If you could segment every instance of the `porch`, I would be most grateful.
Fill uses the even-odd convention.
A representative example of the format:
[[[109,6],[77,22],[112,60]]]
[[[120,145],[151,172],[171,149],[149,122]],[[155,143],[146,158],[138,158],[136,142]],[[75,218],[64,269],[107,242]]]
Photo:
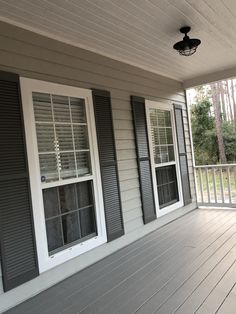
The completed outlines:
[[[0,313],[68,313],[145,313],[235,313],[235,276],[235,210],[222,210],[236,202],[234,168],[219,169],[214,167],[199,170],[199,176],[195,178],[194,162],[185,90],[190,87],[235,76],[235,36],[236,24],[232,14],[236,9],[232,1],[227,5],[221,1],[137,1],[75,1],[13,1],[0,0],[0,81],[0,141],[1,145],[0,164]],[[182,58],[172,47],[180,38],[179,28],[185,25],[192,26],[191,36],[202,39],[201,49],[191,58]],[[195,210],[197,203],[209,208]]]
[[[235,293],[236,275],[236,266],[235,261],[236,251],[235,247],[236,241],[236,212],[230,209],[226,210],[216,209],[197,209],[155,231],[58,284],[7,312],[20,314],[24,313],[64,313],[68,314],[75,313],[101,313],[105,314],[118,313],[126,314],[131,313],[187,313],[235,313],[236,303]]]

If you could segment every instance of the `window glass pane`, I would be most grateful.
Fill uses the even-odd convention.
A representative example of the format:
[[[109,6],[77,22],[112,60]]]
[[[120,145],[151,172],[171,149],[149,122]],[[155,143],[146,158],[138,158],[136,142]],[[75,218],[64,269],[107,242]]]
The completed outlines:
[[[63,246],[63,242],[61,229],[61,225],[60,218],[55,218],[47,221],[46,222],[47,239],[48,243],[48,248],[49,252],[54,250],[62,246]]]
[[[154,127],[151,129],[152,136],[152,140],[154,144],[155,142],[155,145],[159,145],[160,143],[159,139],[159,135],[158,132],[159,134],[158,128]]]
[[[168,147],[166,146],[160,146],[161,156],[161,162],[164,163],[169,161],[168,156]]]
[[[167,174],[168,178],[168,181],[175,181],[176,177],[176,174],[174,170],[174,167],[167,167],[166,172],[168,172],[168,176]]]
[[[172,204],[179,201],[179,198],[177,184],[176,170],[175,165],[171,165],[171,166],[160,167],[156,168],[156,174],[157,186],[159,202],[160,208],[163,208]]]
[[[95,222],[95,218],[94,211],[93,207],[88,207],[90,208],[86,208],[79,211],[82,237],[84,237],[88,235],[96,232]]]
[[[169,188],[170,198],[172,200],[178,200],[178,194],[177,183],[175,182],[173,182],[169,184]]]
[[[159,175],[160,179],[159,184],[163,184],[161,185],[168,183],[168,178],[169,180],[168,175],[168,171],[169,167],[162,167],[161,169],[160,167]]]
[[[59,208],[58,193],[57,188],[50,188],[48,189],[44,189],[43,192],[44,209],[45,213],[45,217],[48,218],[59,215]]]
[[[70,100],[71,107],[72,121],[74,123],[86,123],[85,103],[84,100],[85,99],[73,98],[71,97]]]
[[[68,97],[55,95],[52,95],[53,106],[54,116],[55,122],[70,122],[70,114],[69,105],[69,101]]]
[[[33,93],[34,110],[35,116],[35,121],[47,122],[51,122],[53,121],[52,114],[51,99],[49,94],[39,93]]]
[[[170,128],[166,128],[167,143],[168,144],[173,144],[172,129]]]
[[[150,109],[149,113],[151,122],[151,135],[153,147],[154,158],[155,164],[159,164],[174,161],[175,159],[174,153],[173,136],[171,124],[171,114],[169,110]]]
[[[59,151],[69,150],[73,150],[73,143],[72,130],[71,125],[60,124],[56,124],[56,139],[58,143],[58,147]]]
[[[58,174],[57,161],[56,154],[44,154],[39,156],[40,168],[41,178],[41,182],[46,182],[57,181],[59,178]]]
[[[150,117],[151,125],[153,126],[157,126],[157,119],[156,110],[154,109],[150,109]]]
[[[60,153],[60,173],[61,179],[65,179],[72,178],[76,177],[75,166],[75,158],[74,153]]]
[[[154,150],[154,160],[156,164],[161,163],[161,155],[160,146],[156,146]]]
[[[62,225],[63,229],[64,243],[67,244],[68,244],[77,240],[80,239],[80,229],[79,227],[78,216],[76,212],[73,212],[75,213],[67,214],[62,216]]]
[[[166,133],[166,129],[164,128],[159,128],[159,133],[160,145],[167,144]]]
[[[58,187],[59,193],[60,202],[61,208],[61,212],[64,213],[75,210],[78,208],[76,202],[75,185],[73,184],[69,184],[71,185],[60,186]]]
[[[170,195],[169,191],[168,187],[169,188],[168,184],[164,185],[159,188],[162,189],[163,193],[163,194],[164,203],[162,204],[168,204],[170,201]]]
[[[158,200],[160,208],[162,208],[164,203],[165,203],[163,191],[162,187],[158,187]]]
[[[165,126],[167,127],[171,127],[171,119],[170,112],[166,110],[167,111],[164,111],[165,122]]]
[[[157,123],[159,127],[165,126],[165,118],[164,111],[162,110],[156,110],[157,118]]]
[[[79,208],[84,208],[82,207],[90,206],[94,204],[93,198],[93,194],[92,181],[84,181],[86,182],[81,182],[77,184],[76,185],[77,190],[78,204]]]
[[[169,160],[170,162],[175,160],[174,151],[174,147],[172,146],[168,146],[168,152]]]
[[[38,149],[39,153],[42,152],[53,152],[55,149],[55,144],[54,129],[53,124],[45,124],[37,123],[36,125],[37,141],[38,145]]]
[[[88,174],[92,173],[91,172],[90,157],[90,153],[88,152],[80,152],[76,153],[77,168],[78,172],[78,176],[82,176]]]
[[[78,150],[88,149],[89,147],[88,134],[87,129],[87,125],[74,125],[73,127],[74,137],[75,145],[75,149]]]

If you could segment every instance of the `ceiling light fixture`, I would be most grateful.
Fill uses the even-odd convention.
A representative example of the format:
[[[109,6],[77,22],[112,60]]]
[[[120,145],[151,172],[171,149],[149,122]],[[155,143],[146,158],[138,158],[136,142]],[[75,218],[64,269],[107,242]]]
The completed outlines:
[[[185,35],[182,41],[177,42],[173,47],[174,49],[178,51],[180,55],[186,56],[190,56],[194,54],[196,52],[197,48],[201,43],[201,40],[197,39],[190,39],[188,35],[187,34],[191,29],[189,26],[185,26],[185,27],[180,28],[180,32],[184,34],[185,34]]]

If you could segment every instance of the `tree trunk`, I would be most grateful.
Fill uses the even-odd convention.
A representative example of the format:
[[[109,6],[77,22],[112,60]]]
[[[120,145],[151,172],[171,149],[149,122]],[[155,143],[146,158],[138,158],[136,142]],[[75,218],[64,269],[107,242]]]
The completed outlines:
[[[223,81],[221,81],[217,83],[217,88],[218,88],[220,104],[221,112],[223,112],[223,120],[226,120],[227,121],[229,117],[225,104],[224,91]]]
[[[226,90],[226,94],[228,102],[228,106],[230,111],[230,120],[233,124],[234,118],[232,107],[233,107],[232,104],[232,100],[230,90],[229,82],[228,80],[224,81],[227,83],[225,84]]]
[[[231,84],[232,98],[233,102],[234,118],[234,125],[236,131],[236,104],[235,95],[234,82],[232,78],[231,80]]]
[[[219,153],[219,158],[221,163],[225,163],[227,162],[225,153],[225,149],[224,144],[222,130],[222,122],[220,108],[220,98],[219,94],[218,85],[217,83],[213,83],[211,84],[210,85],[211,89],[213,106],[215,115],[215,119],[216,131],[218,145]]]
[[[234,116],[232,106],[233,108],[232,101],[230,91],[229,80],[227,80],[226,83],[226,95],[228,100],[228,104],[230,112],[230,119],[231,123],[234,123]]]

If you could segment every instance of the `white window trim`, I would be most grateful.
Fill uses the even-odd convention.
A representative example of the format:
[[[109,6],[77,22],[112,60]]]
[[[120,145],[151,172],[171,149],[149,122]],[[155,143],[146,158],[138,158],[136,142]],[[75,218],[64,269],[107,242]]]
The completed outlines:
[[[93,107],[92,94],[90,90],[31,79],[20,77],[23,112],[26,137],[27,152],[30,177],[30,183],[32,199],[33,213],[39,269],[40,273],[46,271],[96,247],[107,242],[103,199],[98,150],[95,123]],[[73,97],[84,98],[88,123],[88,129],[90,150],[92,174],[85,177],[86,181],[89,178],[93,179],[94,185],[94,192],[96,208],[97,236],[64,249],[54,254],[49,256],[48,252],[46,230],[42,191],[42,187],[40,179],[40,168],[38,154],[37,140],[33,106],[32,92],[39,92]],[[63,184],[68,184],[78,182],[78,179],[63,180]],[[83,177],[79,180],[83,181]],[[52,183],[52,186],[56,185]]]
[[[177,139],[175,121],[174,113],[174,109],[173,105],[161,103],[155,101],[145,100],[146,115],[147,121],[148,139],[150,151],[150,155],[152,174],[153,186],[154,192],[154,196],[156,207],[156,214],[158,218],[177,209],[183,206],[184,204],[183,202],[182,183],[180,172],[179,157],[178,152]],[[150,108],[165,110],[169,110],[171,114],[171,121],[173,137],[174,147],[175,158],[175,162],[171,162],[165,163],[160,164],[160,167],[166,166],[167,165],[176,164],[176,169],[177,181],[179,196],[179,201],[169,206],[160,209],[159,204],[156,175],[155,170],[156,166],[159,167],[155,164],[153,150],[153,146],[151,134],[151,124],[149,112]]]

